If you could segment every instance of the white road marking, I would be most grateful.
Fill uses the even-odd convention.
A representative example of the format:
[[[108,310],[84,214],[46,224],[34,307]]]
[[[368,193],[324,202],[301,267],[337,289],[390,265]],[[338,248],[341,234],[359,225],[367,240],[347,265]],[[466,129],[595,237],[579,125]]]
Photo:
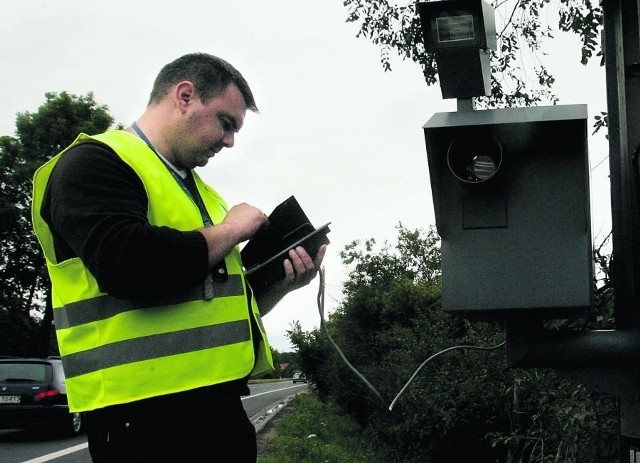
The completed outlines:
[[[72,453],[82,450],[88,447],[88,443],[85,443],[74,446],[33,459],[22,462],[23,463],[44,463],[63,456]]]

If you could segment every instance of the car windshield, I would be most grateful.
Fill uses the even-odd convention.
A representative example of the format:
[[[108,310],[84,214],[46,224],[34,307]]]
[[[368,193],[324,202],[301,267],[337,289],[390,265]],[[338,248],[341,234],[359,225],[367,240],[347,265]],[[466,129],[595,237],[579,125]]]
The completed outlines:
[[[47,374],[49,365],[40,363],[0,363],[0,382],[45,382],[47,379]]]

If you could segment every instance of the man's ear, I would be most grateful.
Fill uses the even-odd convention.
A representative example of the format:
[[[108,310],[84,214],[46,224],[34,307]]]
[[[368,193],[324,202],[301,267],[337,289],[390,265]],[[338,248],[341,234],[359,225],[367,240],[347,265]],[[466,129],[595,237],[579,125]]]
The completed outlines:
[[[177,107],[184,109],[192,102],[195,96],[195,86],[189,81],[184,81],[177,84],[175,88],[174,96]]]

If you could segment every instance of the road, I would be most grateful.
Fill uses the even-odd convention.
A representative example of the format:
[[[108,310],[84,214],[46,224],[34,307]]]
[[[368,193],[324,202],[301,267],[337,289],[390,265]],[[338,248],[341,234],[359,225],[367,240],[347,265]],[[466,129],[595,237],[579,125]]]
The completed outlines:
[[[86,436],[82,435],[72,438],[62,438],[44,437],[38,433],[19,430],[0,431],[0,463],[91,463],[87,446]],[[255,384],[250,385],[251,395],[243,398],[243,404],[258,433],[264,425],[273,416],[295,395],[306,390],[307,384],[294,384],[290,381]]]

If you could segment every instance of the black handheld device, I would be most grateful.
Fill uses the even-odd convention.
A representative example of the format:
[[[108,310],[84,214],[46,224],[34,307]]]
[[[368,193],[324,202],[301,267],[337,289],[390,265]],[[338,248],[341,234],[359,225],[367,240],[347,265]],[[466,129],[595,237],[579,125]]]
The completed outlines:
[[[313,259],[316,255],[321,245],[330,243],[327,235],[330,231],[330,222],[315,229],[294,196],[292,195],[276,207],[270,215],[268,225],[259,231],[244,247],[241,251],[242,262],[245,268],[245,274],[253,290],[258,293],[262,292],[270,285],[284,278],[283,260],[287,258],[289,250],[301,245]]]

